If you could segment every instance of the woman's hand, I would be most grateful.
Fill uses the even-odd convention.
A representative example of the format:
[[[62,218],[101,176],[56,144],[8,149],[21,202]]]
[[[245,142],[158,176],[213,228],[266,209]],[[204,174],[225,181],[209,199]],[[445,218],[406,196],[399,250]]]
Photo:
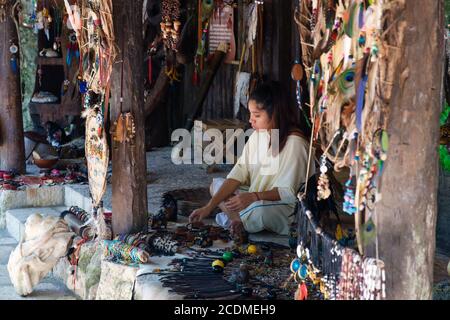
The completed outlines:
[[[235,213],[243,210],[253,203],[257,201],[258,201],[258,199],[255,193],[241,193],[229,199],[230,200],[225,201],[225,205],[228,210]]]
[[[199,222],[203,220],[205,218],[209,216],[212,210],[210,209],[206,206],[201,208],[200,208],[193,211],[189,217],[189,221],[192,223],[195,222]]]

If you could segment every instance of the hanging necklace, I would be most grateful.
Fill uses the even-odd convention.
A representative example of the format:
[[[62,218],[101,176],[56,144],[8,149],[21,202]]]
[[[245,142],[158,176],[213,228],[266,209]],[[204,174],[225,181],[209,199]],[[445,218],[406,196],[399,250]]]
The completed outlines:
[[[333,144],[337,136],[341,135],[341,130],[338,130],[333,136],[328,146],[325,150],[321,158],[320,172],[321,172],[317,186],[318,191],[317,200],[319,201],[328,199],[331,195],[331,191],[329,183],[329,179],[327,175],[329,168],[327,164],[327,157],[326,155]]]

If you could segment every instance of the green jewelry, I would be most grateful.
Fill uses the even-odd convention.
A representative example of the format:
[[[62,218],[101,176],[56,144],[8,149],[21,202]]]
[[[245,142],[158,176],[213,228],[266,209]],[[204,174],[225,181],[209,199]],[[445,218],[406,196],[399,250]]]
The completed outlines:
[[[448,149],[446,145],[439,145],[440,162],[443,169],[443,170],[450,173],[450,155]],[[440,124],[441,126],[445,125],[447,121],[450,114],[450,106],[446,105],[443,112],[441,113],[440,120]]]

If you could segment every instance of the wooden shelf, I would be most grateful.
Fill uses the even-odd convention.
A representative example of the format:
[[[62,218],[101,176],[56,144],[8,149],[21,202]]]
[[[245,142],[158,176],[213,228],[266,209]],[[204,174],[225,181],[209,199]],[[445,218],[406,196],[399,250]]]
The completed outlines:
[[[54,58],[38,57],[38,64],[43,65],[64,65],[64,63],[65,63],[63,58]]]
[[[49,107],[53,107],[60,106],[61,104],[60,102],[50,103],[42,103],[30,102],[30,107],[31,105],[41,107],[39,106]]]

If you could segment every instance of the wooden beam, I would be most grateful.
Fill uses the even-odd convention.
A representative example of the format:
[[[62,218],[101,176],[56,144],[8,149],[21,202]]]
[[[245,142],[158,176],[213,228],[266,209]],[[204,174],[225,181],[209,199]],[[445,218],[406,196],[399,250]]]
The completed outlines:
[[[126,0],[113,0],[113,16],[116,44],[119,50],[117,61],[113,69],[111,95],[111,122],[115,121],[121,113],[130,112],[134,117],[136,129],[136,135],[134,144],[127,143],[117,144],[117,148],[112,148],[112,208],[113,212],[112,225],[114,234],[131,233],[147,230],[147,202],[146,165],[144,120],[144,73],[142,69],[143,54],[142,19],[143,0],[132,1]],[[121,109],[121,92],[123,92],[123,103]],[[123,74],[122,71],[122,60],[123,62]]]
[[[385,14],[384,25],[389,26],[384,39],[380,64],[380,93],[390,112],[387,129],[390,136],[390,146],[382,183],[382,201],[377,205],[376,212],[380,258],[385,262],[387,298],[413,300],[431,299],[432,295],[437,208],[439,119],[440,112],[444,61],[444,5],[442,0],[428,1],[425,6],[421,0],[410,0],[394,3]]]
[[[0,170],[17,170],[21,173],[25,173],[26,169],[25,162],[24,139],[21,94],[20,67],[20,51],[16,53],[15,63],[17,64],[17,68],[14,73],[10,63],[12,56],[10,49],[12,43],[19,48],[18,36],[15,22],[11,15],[12,7],[16,1],[11,0],[7,0],[5,9],[5,20],[0,22],[0,106]],[[0,11],[4,9],[0,8]]]
[[[227,48],[225,44],[220,44],[218,49],[214,53],[213,57],[210,62],[206,69],[203,73],[201,77],[203,80],[196,100],[195,100],[193,109],[194,111],[192,115],[188,119],[186,125],[184,129],[191,130],[194,124],[195,119],[199,118],[201,116],[203,109],[203,104],[207,96],[209,90],[216,74],[223,62],[226,55]]]
[[[170,85],[170,80],[165,71],[165,67],[162,67],[158,77],[154,86],[151,90],[150,94],[147,98],[145,104],[144,113],[145,117],[150,116],[153,112],[161,103],[166,96],[168,89]]]

